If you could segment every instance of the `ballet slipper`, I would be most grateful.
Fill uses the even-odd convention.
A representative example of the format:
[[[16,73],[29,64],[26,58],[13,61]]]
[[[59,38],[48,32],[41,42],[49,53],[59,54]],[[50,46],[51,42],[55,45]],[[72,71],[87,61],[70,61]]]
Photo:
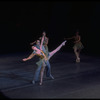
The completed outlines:
[[[64,41],[62,44],[63,47],[67,41]]]
[[[80,62],[80,58],[78,58],[77,57],[76,62]]]
[[[42,82],[40,82],[39,85],[42,85]]]

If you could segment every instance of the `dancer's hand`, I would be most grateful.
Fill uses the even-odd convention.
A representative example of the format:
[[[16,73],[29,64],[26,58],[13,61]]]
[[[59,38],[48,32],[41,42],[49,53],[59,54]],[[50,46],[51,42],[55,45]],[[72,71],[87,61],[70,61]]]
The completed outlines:
[[[48,57],[44,56],[44,58],[47,62],[48,58]]]
[[[21,60],[26,61],[27,61],[27,58],[25,58]]]
[[[49,60],[47,59],[49,58],[45,58],[45,61]]]
[[[33,45],[33,43],[30,43],[30,45]]]

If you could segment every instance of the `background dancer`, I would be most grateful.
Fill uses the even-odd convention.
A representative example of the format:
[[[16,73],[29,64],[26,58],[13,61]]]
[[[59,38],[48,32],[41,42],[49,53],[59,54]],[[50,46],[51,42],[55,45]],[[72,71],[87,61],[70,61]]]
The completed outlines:
[[[81,40],[81,36],[80,36],[78,31],[77,31],[75,36],[74,36],[70,38],[64,38],[67,40],[74,39],[74,46],[73,47],[76,58],[76,62],[80,62],[80,55],[81,49],[83,49],[84,48],[82,43]]]

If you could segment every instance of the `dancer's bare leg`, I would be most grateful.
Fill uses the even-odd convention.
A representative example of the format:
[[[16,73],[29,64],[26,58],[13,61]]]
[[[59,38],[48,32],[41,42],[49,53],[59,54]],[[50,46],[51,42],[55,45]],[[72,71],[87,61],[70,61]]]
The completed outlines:
[[[78,56],[79,58],[78,62],[80,62],[80,54],[81,50],[79,48],[78,52]]]
[[[77,48],[75,46],[74,51],[74,52],[76,56],[76,62],[79,62],[80,60],[79,55],[77,51]]]
[[[66,41],[65,41],[61,43],[56,49],[49,53],[49,55],[50,55],[48,59],[50,59],[55,53],[61,49],[61,47],[65,45]]]
[[[42,85],[44,72],[45,67],[44,63],[41,69],[40,78],[40,83],[38,84]]]

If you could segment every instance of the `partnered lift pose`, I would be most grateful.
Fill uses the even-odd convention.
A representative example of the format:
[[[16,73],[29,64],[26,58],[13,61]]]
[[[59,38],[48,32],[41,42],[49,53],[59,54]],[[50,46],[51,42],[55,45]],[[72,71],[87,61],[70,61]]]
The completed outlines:
[[[37,39],[36,44],[37,45],[33,45],[32,48],[33,51],[31,55],[30,55],[26,58],[25,58],[21,60],[26,61],[32,59],[35,55],[39,57],[39,61],[35,63],[38,65],[36,70],[35,73],[34,78],[32,82],[34,85],[36,81],[37,82],[39,78],[39,74],[40,76],[40,83],[38,84],[42,85],[43,81],[43,76],[45,68],[45,66],[47,70],[46,71],[46,76],[52,78],[50,79],[54,79],[54,78],[51,74],[51,67],[49,61],[51,57],[65,45],[66,41],[63,41],[57,48],[50,52],[47,52],[49,51],[45,48],[47,47],[44,47],[44,46],[43,42],[44,44],[45,33],[43,33],[43,35],[41,39],[41,44],[39,39],[38,41]]]

